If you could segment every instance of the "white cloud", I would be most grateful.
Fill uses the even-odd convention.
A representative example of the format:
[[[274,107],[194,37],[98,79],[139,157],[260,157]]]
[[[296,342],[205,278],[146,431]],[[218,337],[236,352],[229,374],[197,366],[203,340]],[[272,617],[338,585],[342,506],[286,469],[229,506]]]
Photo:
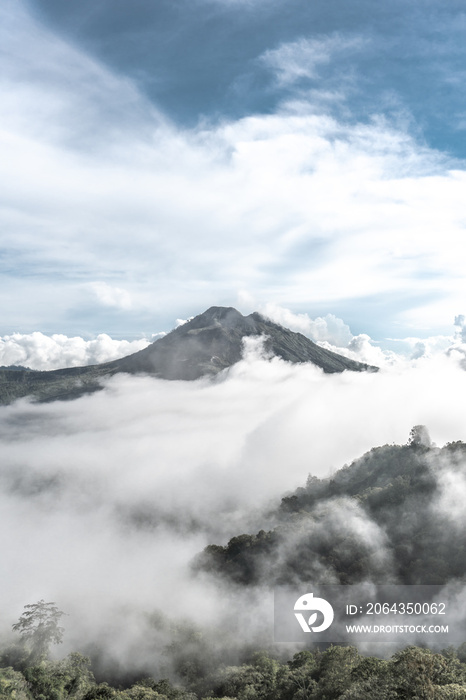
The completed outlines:
[[[7,276],[0,290],[4,329],[49,328],[52,308],[55,324],[68,333],[81,332],[79,309],[94,333],[101,331],[81,293],[84,284],[92,285],[99,301],[134,313],[126,320],[137,328],[162,307],[171,318],[197,313],[213,303],[230,305],[244,289],[263,305],[269,301],[304,311],[309,303],[334,308],[344,301],[356,307],[366,299],[381,296],[395,300],[386,321],[389,333],[418,334],[445,333],[445,324],[464,299],[464,265],[458,251],[463,248],[465,172],[380,118],[365,125],[345,123],[314,113],[304,101],[285,104],[275,115],[260,115],[192,130],[177,129],[161,117],[131,83],[113,74],[38,25],[13,3],[6,3],[3,37],[7,54],[3,81],[4,108],[0,118],[2,198],[0,213]],[[307,46],[311,63],[346,45],[336,36]],[[368,333],[377,310],[363,308]],[[18,309],[29,328],[18,328]],[[76,318],[76,329],[64,328]]]
[[[441,512],[446,521],[458,531],[458,535],[463,532],[466,524],[466,514],[464,506],[466,494],[466,478],[464,472],[463,465],[454,464],[450,461],[436,465],[436,475],[440,492],[439,500],[436,504],[437,509]]]
[[[227,622],[232,637],[252,643],[259,632],[262,643],[270,634],[272,608],[257,623],[268,628],[261,633],[251,613],[256,603],[249,588],[239,598],[202,578],[190,578],[189,561],[209,542],[225,543],[233,534],[258,531],[257,510],[279,500],[283,492],[305,483],[308,472],[323,477],[378,444],[406,442],[413,424],[426,424],[436,443],[466,438],[462,401],[466,388],[466,376],[453,357],[437,357],[407,368],[396,368],[378,373],[325,375],[314,366],[294,366],[278,360],[264,361],[254,342],[249,355],[218,381],[174,382],[125,376],[112,378],[103,392],[71,402],[32,406],[23,401],[0,409],[1,485],[0,493],[2,562],[9,575],[2,583],[2,624],[9,625],[18,617],[24,604],[42,598],[56,601],[68,614],[65,650],[81,648],[82,641],[104,642],[107,650],[128,664],[135,658],[157,663],[170,632],[158,638],[148,631],[148,614],[154,611],[201,625],[208,640]],[[445,484],[443,499],[458,507],[453,485]],[[352,527],[362,531],[357,517]]]
[[[466,316],[462,314],[455,316],[454,324],[458,327],[459,331],[458,333],[460,341],[466,343]]]
[[[315,342],[320,342],[325,341],[335,346],[342,347],[346,347],[353,337],[349,326],[341,319],[332,314],[328,314],[324,317],[318,317],[312,320],[306,313],[296,314],[285,308],[273,303],[268,303],[259,309],[262,314],[273,321],[282,325],[287,328],[305,335]]]
[[[105,334],[99,334],[95,339],[85,340],[80,337],[70,337],[60,334],[49,336],[39,332],[28,334],[17,333],[0,337],[0,366],[21,365],[36,370],[48,370],[102,363],[123,357],[143,349],[150,343],[144,339],[132,341],[113,339]]]
[[[126,290],[112,286],[104,282],[94,282],[89,284],[89,288],[98,303],[104,306],[127,310],[132,307],[132,302],[131,295]]]
[[[384,349],[367,334],[353,335],[349,326],[341,319],[332,314],[311,319],[307,313],[295,314],[290,310],[273,303],[268,303],[258,309],[264,316],[292,330],[303,334],[321,346],[355,360],[380,367],[403,366],[415,365],[417,360],[423,360],[439,356],[456,354],[462,366],[466,367],[466,343],[464,337],[465,315],[457,315],[453,324],[458,328],[457,332],[447,335],[424,337],[408,337],[401,339],[387,338],[396,349]]]
[[[277,80],[280,85],[289,85],[303,78],[314,79],[318,78],[320,66],[327,64],[335,58],[347,54],[360,50],[366,42],[360,37],[350,37],[337,34],[310,39],[302,38],[296,41],[282,44],[276,49],[267,50],[261,57],[261,61],[269,68],[275,72]]]
[[[195,317],[190,317],[187,319],[181,319],[177,318],[176,321],[175,326],[176,328],[181,326],[185,324],[194,318]]]

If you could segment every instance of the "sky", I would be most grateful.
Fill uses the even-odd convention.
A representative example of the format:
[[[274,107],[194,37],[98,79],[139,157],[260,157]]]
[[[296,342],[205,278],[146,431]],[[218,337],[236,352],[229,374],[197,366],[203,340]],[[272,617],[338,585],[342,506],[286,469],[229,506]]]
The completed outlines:
[[[82,0],[77,4],[52,0],[5,0],[1,7],[0,210],[1,242],[0,347],[16,345],[15,364],[28,359],[19,347],[36,338],[38,351],[61,342],[81,347],[104,336],[113,356],[142,345],[212,305],[234,306],[244,313],[270,308],[316,321],[333,318],[348,327],[352,338],[367,334],[374,346],[411,352],[413,344],[454,337],[456,319],[465,313],[464,284],[466,149],[464,5],[454,0],[382,1],[266,0]]]

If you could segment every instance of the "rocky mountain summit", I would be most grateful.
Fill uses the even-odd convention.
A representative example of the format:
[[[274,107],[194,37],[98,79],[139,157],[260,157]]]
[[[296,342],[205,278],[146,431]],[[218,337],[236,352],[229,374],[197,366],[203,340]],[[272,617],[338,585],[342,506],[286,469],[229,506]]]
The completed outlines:
[[[206,311],[179,327],[144,350],[108,364],[116,367],[121,371],[132,373],[142,372],[155,375],[165,379],[176,379],[193,380],[205,375],[214,375],[238,362],[242,356],[244,338],[255,336],[265,336],[264,348],[270,353],[292,363],[301,363],[310,362],[322,368],[325,372],[360,371],[374,369],[322,348],[301,334],[293,332],[267,319],[256,312],[245,317],[233,307],[211,307]]]

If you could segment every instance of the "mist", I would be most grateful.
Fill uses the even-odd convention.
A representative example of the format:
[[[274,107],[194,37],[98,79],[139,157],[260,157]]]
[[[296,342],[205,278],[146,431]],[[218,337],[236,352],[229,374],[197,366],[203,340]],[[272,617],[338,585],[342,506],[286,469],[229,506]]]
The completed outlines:
[[[272,644],[273,610],[270,591],[248,588],[240,590],[205,574],[193,574],[192,562],[208,543],[225,544],[232,536],[274,525],[272,512],[283,495],[304,484],[309,474],[324,478],[378,444],[406,443],[411,426],[425,423],[437,445],[466,438],[463,398],[466,388],[466,375],[456,355],[420,359],[409,366],[387,368],[380,372],[327,375],[313,365],[292,365],[277,358],[265,360],[259,344],[250,343],[243,360],[213,380],[169,382],[146,377],[118,376],[108,380],[103,391],[68,402],[33,404],[24,400],[0,409],[1,483],[1,628],[6,631],[18,618],[25,604],[41,599],[54,600],[67,615],[64,619],[65,642],[60,651],[104,649],[108,659],[126,668],[143,667],[155,674],[170,672],[173,649],[194,644],[213,650]],[[372,552],[383,546],[383,535],[372,530],[353,508],[351,527]],[[463,478],[453,471],[443,470],[440,508],[448,511],[450,500],[459,512],[456,482]]]

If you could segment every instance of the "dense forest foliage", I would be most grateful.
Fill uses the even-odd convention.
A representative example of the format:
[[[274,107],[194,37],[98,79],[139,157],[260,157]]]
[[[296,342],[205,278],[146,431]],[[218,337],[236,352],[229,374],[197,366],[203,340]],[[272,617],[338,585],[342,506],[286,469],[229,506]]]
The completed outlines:
[[[10,662],[9,666],[0,669],[0,697],[22,700],[146,700],[196,700],[200,698],[237,698],[241,700],[462,700],[466,697],[466,644],[457,650],[449,649],[439,653],[416,647],[409,647],[396,653],[388,660],[362,655],[353,646],[332,646],[324,651],[303,651],[296,653],[290,661],[283,663],[264,652],[257,652],[238,666],[221,666],[210,672],[198,675],[187,669],[181,684],[176,687],[166,679],[141,678],[127,687],[114,687],[106,682],[96,682],[88,659],[76,652],[60,661],[51,661],[44,657],[32,659],[25,653],[13,653],[11,648],[0,655],[0,665]]]
[[[414,427],[407,445],[387,445],[375,448],[326,480],[309,476],[306,486],[283,498],[279,510],[275,514],[276,526],[270,530],[262,530],[255,534],[243,534],[231,539],[226,546],[211,545],[196,559],[195,566],[241,585],[267,584],[272,585],[306,582],[353,584],[369,579],[377,583],[430,584],[444,584],[453,579],[462,579],[466,572],[466,549],[464,545],[464,523],[453,510],[455,505],[463,510],[460,488],[464,485],[466,472],[466,443],[457,442],[438,448],[432,445],[424,425]]]

